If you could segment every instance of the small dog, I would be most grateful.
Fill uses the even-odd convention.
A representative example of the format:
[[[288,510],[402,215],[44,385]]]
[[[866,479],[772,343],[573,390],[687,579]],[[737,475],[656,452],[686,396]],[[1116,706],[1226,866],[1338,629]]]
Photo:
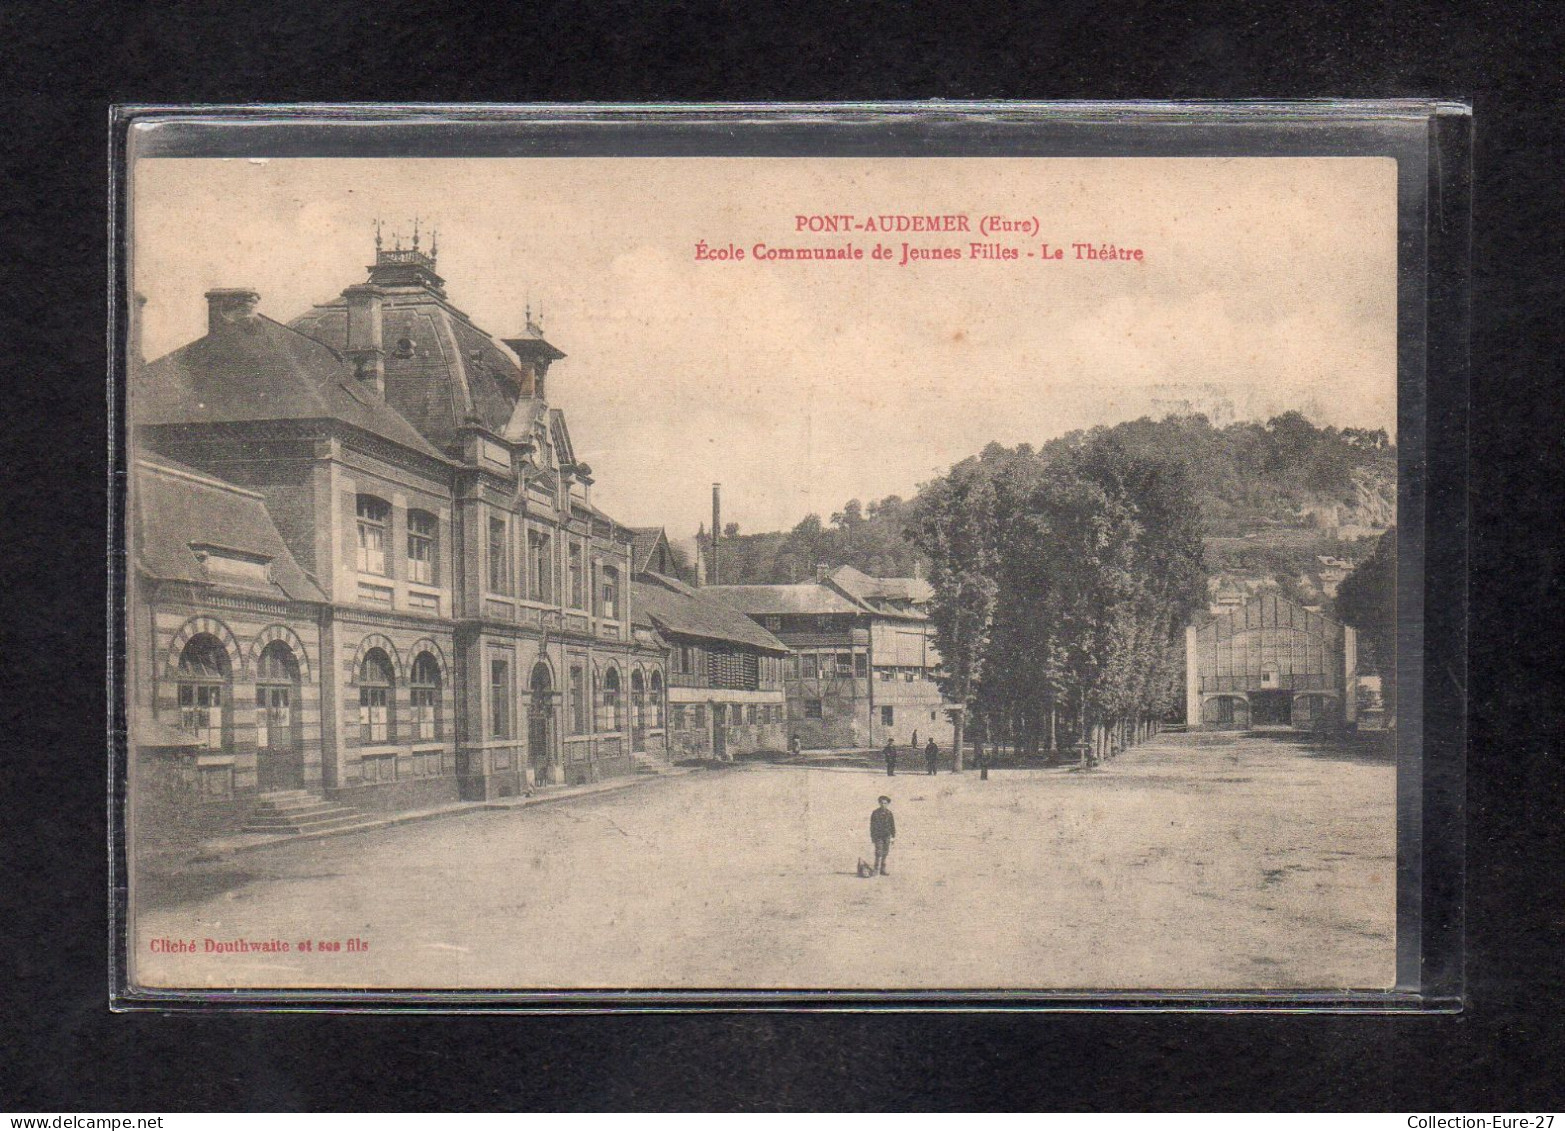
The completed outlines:
[[[857,864],[857,874],[859,878],[872,878],[875,874],[874,868],[860,857]]]

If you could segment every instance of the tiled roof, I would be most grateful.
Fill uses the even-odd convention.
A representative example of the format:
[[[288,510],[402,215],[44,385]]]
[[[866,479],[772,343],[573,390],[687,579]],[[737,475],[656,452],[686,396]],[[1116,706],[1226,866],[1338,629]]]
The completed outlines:
[[[813,582],[773,585],[717,585],[703,587],[702,592],[718,597],[748,615],[781,614],[845,614],[863,613],[868,610],[827,586]]]
[[[693,588],[675,579],[656,574],[646,573],[632,583],[633,606],[653,624],[666,633],[737,643],[760,651],[781,654],[788,652],[787,646],[730,604],[711,595],[711,590]]]
[[[271,519],[262,495],[165,460],[141,459],[136,463],[136,545],[138,566],[145,575],[155,579],[229,588],[276,598],[324,603],[325,595],[296,562]],[[264,576],[252,578],[230,572],[209,571],[196,547],[227,551],[265,564]]]
[[[440,456],[394,408],[359,387],[345,361],[330,346],[262,315],[255,315],[241,322],[227,325],[146,365],[136,379],[132,410],[137,424],[184,424],[295,419],[336,419],[430,456]]]
[[[639,573],[649,569],[651,557],[659,542],[666,538],[665,527],[634,527],[630,530],[633,536],[632,563],[633,572]]]
[[[867,600],[875,599],[921,603],[931,600],[933,596],[933,587],[926,579],[911,577],[873,577],[849,565],[842,565],[830,573],[830,579],[856,599]]]

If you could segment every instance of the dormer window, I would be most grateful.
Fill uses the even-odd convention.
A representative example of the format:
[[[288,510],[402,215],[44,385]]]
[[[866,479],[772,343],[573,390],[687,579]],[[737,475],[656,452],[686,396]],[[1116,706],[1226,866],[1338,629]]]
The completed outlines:
[[[267,585],[271,582],[268,557],[206,544],[191,544],[191,549],[208,577],[215,581],[227,581],[257,585]]]
[[[372,495],[357,495],[358,571],[384,576],[388,576],[386,549],[387,535],[391,509],[389,503]]]
[[[408,337],[402,337],[397,340],[393,356],[400,359],[408,359],[414,357],[416,342]]]

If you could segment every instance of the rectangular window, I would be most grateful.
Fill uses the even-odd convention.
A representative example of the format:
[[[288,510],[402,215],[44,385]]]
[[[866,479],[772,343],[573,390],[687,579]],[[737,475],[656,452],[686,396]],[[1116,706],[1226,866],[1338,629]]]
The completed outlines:
[[[584,608],[583,573],[582,550],[580,544],[572,542],[568,547],[570,599],[571,607],[579,609]]]
[[[800,657],[802,669],[802,678],[807,679],[813,679],[817,678],[817,669],[818,663],[816,654],[808,653]]]
[[[358,564],[359,571],[387,576],[386,556],[385,551],[390,513],[389,504],[372,496],[360,495],[357,499]]]
[[[775,615],[766,615],[763,619],[763,624],[766,629],[773,632],[781,630],[781,616]]]
[[[787,678],[794,679],[799,678],[799,659],[797,655],[790,654],[785,661],[785,673]]]
[[[706,706],[698,704],[694,708],[694,726],[699,729],[704,729],[706,726]]]
[[[889,727],[894,725],[894,708],[890,706],[883,706],[881,709],[881,721],[883,726]]]
[[[685,710],[684,706],[680,705],[675,705],[670,707],[670,728],[676,730],[686,730]]]
[[[818,719],[822,718],[822,701],[819,699],[806,699],[804,702],[804,717],[807,719]]]
[[[859,653],[854,655],[854,673],[857,678],[866,678],[868,675],[868,659],[867,654]]]
[[[490,682],[491,704],[491,737],[497,739],[511,739],[511,702],[512,694],[509,661],[501,658],[491,658]]]
[[[432,594],[409,592],[408,597],[408,605],[410,609],[429,612],[438,614],[440,606],[439,596]]]
[[[533,600],[546,603],[553,603],[553,564],[551,550],[551,540],[548,535],[535,531],[530,531],[528,535],[529,549],[530,595]]]
[[[853,656],[849,653],[837,653],[835,659],[836,673],[839,678],[851,677],[853,673]]]
[[[389,741],[390,731],[389,702],[389,688],[381,686],[360,688],[360,743],[366,745],[384,744]]]
[[[488,556],[489,591],[509,595],[511,591],[510,578],[511,573],[508,549],[507,524],[503,518],[491,517],[489,521]]]
[[[753,726],[757,724],[758,720],[758,710],[757,706],[752,704],[747,707],[747,724]]]
[[[603,572],[602,600],[603,606],[602,615],[605,619],[614,620],[620,619],[619,612],[619,591],[618,587],[619,575],[617,570],[613,567],[604,567]]]
[[[407,518],[407,541],[408,581],[424,584],[436,584],[436,560],[438,520],[435,516],[426,512],[409,510]]]
[[[576,736],[587,732],[587,701],[584,670],[581,666],[573,666],[570,670],[570,689],[571,733]]]

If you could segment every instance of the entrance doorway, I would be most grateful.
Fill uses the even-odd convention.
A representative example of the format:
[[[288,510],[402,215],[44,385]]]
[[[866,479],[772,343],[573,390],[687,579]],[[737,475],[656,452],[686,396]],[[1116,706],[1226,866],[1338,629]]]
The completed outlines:
[[[1292,726],[1292,693],[1284,690],[1253,691],[1250,696],[1252,726]]]
[[[531,698],[528,717],[528,756],[534,786],[545,784],[550,780],[550,769],[552,758],[554,719],[552,676],[547,665],[541,662],[536,664],[531,677]]]
[[[645,736],[646,732],[645,715],[646,702],[644,681],[641,671],[635,669],[631,676],[631,752],[643,752],[645,748]]]
[[[726,759],[726,709],[724,704],[713,704],[712,708],[713,730],[713,752],[715,759]]]
[[[272,641],[264,650],[258,663],[256,700],[257,788],[262,793],[303,788],[303,758],[299,730],[299,715],[296,710],[299,682],[299,668],[291,649],[283,641]]]

